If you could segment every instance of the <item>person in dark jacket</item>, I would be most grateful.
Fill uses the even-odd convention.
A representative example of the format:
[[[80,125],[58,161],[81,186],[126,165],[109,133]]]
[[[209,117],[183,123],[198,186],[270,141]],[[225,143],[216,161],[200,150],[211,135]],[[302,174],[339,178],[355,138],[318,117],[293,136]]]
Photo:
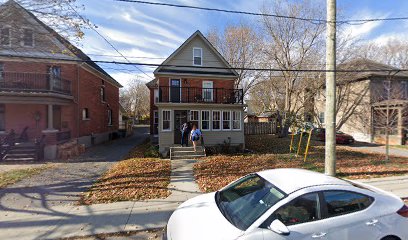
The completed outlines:
[[[187,122],[183,124],[180,129],[181,131],[181,144],[183,147],[185,144],[187,148],[188,146],[188,137],[191,130],[190,126],[191,125]]]

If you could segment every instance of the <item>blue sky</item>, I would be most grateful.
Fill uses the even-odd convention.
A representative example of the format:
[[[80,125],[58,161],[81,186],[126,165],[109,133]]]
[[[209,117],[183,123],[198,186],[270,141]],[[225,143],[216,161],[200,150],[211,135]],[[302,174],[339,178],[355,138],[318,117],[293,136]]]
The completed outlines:
[[[85,9],[80,13],[85,16],[94,24],[98,26],[98,31],[106,37],[123,54],[129,57],[130,61],[137,62],[160,63],[191,35],[195,30],[200,30],[205,34],[210,30],[214,28],[222,29],[226,24],[243,20],[257,25],[259,18],[250,16],[175,8],[160,6],[155,6],[118,2],[110,0],[78,0],[78,2],[85,5]],[[338,7],[342,18],[355,19],[394,17],[408,16],[408,1],[404,0],[338,0]],[[382,44],[391,39],[408,40],[408,21],[397,21],[393,22],[376,22],[353,26],[346,26],[348,32],[357,38]],[[262,5],[275,0],[171,0],[167,1],[153,0],[170,3],[258,12]],[[109,55],[118,55],[103,39],[90,30],[86,30],[86,35],[80,46],[93,60],[109,60],[126,61],[122,58],[116,57],[97,56],[98,54]],[[103,64],[102,67],[121,83],[126,86],[129,81],[138,78],[146,81],[150,78],[139,71],[135,67],[109,64]],[[153,68],[139,66],[142,70],[152,77]],[[319,5],[325,10],[325,0],[311,0],[323,2]]]

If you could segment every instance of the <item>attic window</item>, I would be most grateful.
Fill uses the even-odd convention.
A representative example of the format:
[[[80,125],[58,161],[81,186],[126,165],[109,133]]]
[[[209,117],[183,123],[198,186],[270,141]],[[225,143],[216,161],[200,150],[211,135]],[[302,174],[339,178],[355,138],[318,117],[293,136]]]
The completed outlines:
[[[196,66],[202,66],[202,48],[193,48],[193,65]]]
[[[34,46],[34,33],[32,29],[24,29],[23,36],[23,44],[24,46],[28,46],[30,47]]]
[[[2,28],[0,32],[0,44],[4,46],[9,46],[10,44],[10,28]]]

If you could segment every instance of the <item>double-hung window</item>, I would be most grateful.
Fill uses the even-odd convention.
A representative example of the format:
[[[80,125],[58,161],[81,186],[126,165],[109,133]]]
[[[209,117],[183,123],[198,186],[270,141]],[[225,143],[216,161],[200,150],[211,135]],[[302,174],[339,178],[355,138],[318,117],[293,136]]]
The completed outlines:
[[[34,45],[34,33],[32,29],[24,29],[23,32],[23,46],[33,47]]]
[[[4,83],[4,66],[1,62],[0,65],[0,88]]]
[[[202,48],[193,48],[193,65],[196,66],[200,66],[204,65],[202,63]]]
[[[223,111],[222,119],[223,125],[222,123],[223,129],[224,130],[231,130],[231,112],[229,111]]]
[[[156,110],[154,111],[153,112],[154,116],[153,121],[153,132],[155,135],[158,134],[158,126],[159,120],[158,111]]]
[[[221,112],[219,111],[213,111],[212,114],[212,130],[221,130]]]
[[[10,28],[6,27],[4,28],[2,28],[0,32],[0,44],[3,46],[10,46],[11,44],[10,32]]]
[[[197,110],[191,110],[190,113],[190,121],[194,126],[195,124],[198,129],[199,127],[199,113],[201,113]]]
[[[90,119],[89,110],[88,108],[84,108],[82,112],[82,119],[85,120],[89,120]]]
[[[204,130],[210,130],[210,111],[206,110],[203,110],[201,113],[201,129]]]
[[[241,130],[241,112],[239,111],[233,111],[232,114],[232,124],[233,130]]]
[[[169,110],[163,110],[162,115],[163,113],[162,121],[162,125],[163,131],[170,131],[171,129],[171,111]]]

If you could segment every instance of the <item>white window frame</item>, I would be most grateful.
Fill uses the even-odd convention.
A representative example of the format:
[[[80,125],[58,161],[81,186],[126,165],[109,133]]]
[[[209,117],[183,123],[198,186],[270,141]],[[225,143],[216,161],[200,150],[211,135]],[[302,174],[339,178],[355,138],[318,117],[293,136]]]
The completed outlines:
[[[153,90],[154,98],[154,102],[155,104],[159,102],[159,89],[155,89]]]
[[[230,131],[232,130],[232,126],[231,125],[232,121],[230,120],[232,120],[231,115],[231,111],[222,111],[222,130],[225,131]],[[225,123],[224,117],[224,113],[229,113],[229,121],[228,119],[229,123],[229,127],[228,129],[224,129],[224,121]]]
[[[27,47],[31,48],[35,47],[35,31],[31,28],[26,27],[22,28],[22,37],[21,44],[23,47]],[[25,45],[25,30],[31,30],[32,32],[32,45]]]
[[[190,110],[190,120],[191,122],[194,121],[200,122],[200,111],[198,110]],[[197,119],[193,119],[193,112],[197,112],[198,113],[197,116],[198,118]]]
[[[202,81],[202,97],[204,102],[213,102],[214,100],[214,81],[207,80],[203,80],[205,81]],[[208,89],[204,88],[204,85],[208,83],[212,83],[211,84],[212,87]],[[209,93],[211,97],[212,98],[206,99],[205,97],[206,93]]]
[[[107,110],[108,114],[108,126],[112,126],[113,124],[113,114],[112,109],[109,109]]]
[[[168,98],[169,101],[167,102],[172,102],[171,99],[171,93],[172,83],[171,85],[172,80],[179,80],[180,84],[180,104],[182,101],[182,79],[180,78],[171,78],[170,76],[169,81],[169,91],[168,89],[169,93],[168,96],[169,100]]]
[[[232,123],[231,126],[233,131],[240,131],[242,130],[241,115],[242,117],[241,112],[242,111],[232,111],[231,118]],[[234,126],[234,122],[238,122],[239,126],[240,127],[235,129]],[[238,113],[238,119],[234,119],[236,113]]]
[[[202,132],[203,131],[211,131],[211,111],[209,110],[202,110],[201,112],[201,116],[200,120],[201,118],[200,124]],[[204,120],[203,117],[203,113],[206,112],[208,113],[208,120]],[[206,121],[208,122],[208,129],[204,129],[203,126],[203,122]]]
[[[9,26],[4,26],[2,29],[1,27],[1,32],[3,29],[8,29],[9,40],[8,44],[1,44],[1,43],[0,41],[0,46],[9,47],[11,47],[12,38],[12,34],[11,27]],[[1,34],[2,36],[2,31],[1,33],[0,31],[0,38],[1,36],[2,38]],[[0,39],[1,41],[1,38]]]
[[[211,127],[212,131],[222,131],[222,111],[217,110],[213,110],[212,112],[211,119]],[[219,123],[219,127],[218,129],[214,129],[213,121],[214,123],[214,121],[218,121]],[[219,113],[219,120],[214,120],[214,113],[217,113],[215,112]]]
[[[90,120],[90,115],[89,108],[83,108],[82,113],[82,120]]]
[[[171,110],[163,109],[162,112],[162,122],[161,127],[162,132],[171,132],[172,130],[172,112]],[[169,122],[169,128],[167,129],[164,128],[164,121],[167,121]],[[169,112],[169,119],[167,120],[165,118],[164,112]]]
[[[193,66],[203,66],[203,49],[198,47],[194,47],[193,50]],[[201,61],[201,64],[195,64],[195,59],[196,57],[200,57]],[[195,54],[195,50],[200,50],[200,56],[196,56]]]
[[[153,110],[153,130],[157,125],[157,132],[159,128],[159,114],[158,110]]]

